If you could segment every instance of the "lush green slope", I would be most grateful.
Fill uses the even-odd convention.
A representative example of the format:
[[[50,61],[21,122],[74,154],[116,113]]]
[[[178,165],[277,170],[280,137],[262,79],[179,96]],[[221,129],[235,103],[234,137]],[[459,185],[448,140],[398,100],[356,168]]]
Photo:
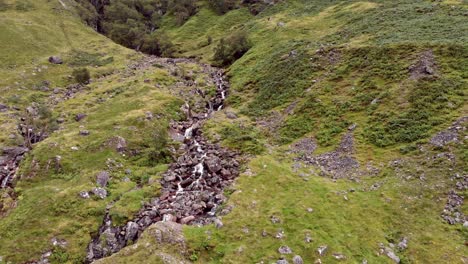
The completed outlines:
[[[438,147],[428,142],[437,132],[447,129],[454,121],[467,114],[468,24],[467,19],[468,5],[462,1],[308,1],[293,0],[280,2],[254,17],[245,7],[218,16],[201,2],[199,12],[180,27],[171,15],[163,17],[161,32],[167,34],[178,50],[178,56],[191,57],[210,63],[218,40],[238,30],[247,31],[253,47],[228,69],[232,87],[227,111],[236,113],[239,118],[230,120],[220,111],[205,127],[205,132],[211,139],[244,153],[244,172],[228,194],[231,213],[221,217],[224,227],[186,227],[187,251],[181,258],[200,263],[273,263],[281,257],[278,247],[288,245],[294,254],[283,256],[290,262],[296,253],[308,264],[320,259],[325,263],[339,262],[332,253],[344,254],[343,263],[393,263],[381,249],[408,238],[408,248],[393,250],[403,263],[464,263],[467,256],[467,228],[460,224],[450,225],[441,217],[449,192],[467,171],[466,130],[459,132],[457,141]],[[94,80],[70,99],[51,106],[54,117],[65,118],[61,128],[35,147],[22,163],[21,178],[16,187],[17,204],[4,199],[0,217],[0,260],[16,263],[39,259],[42,254],[52,250],[51,263],[75,263],[83,261],[91,233],[97,231],[107,204],[116,199],[110,215],[122,223],[132,216],[144,201],[158,193],[158,179],[169,161],[152,159],[152,151],[162,146],[151,135],[164,132],[170,119],[177,118],[181,101],[173,85],[183,77],[160,65],[148,63],[142,55],[117,45],[83,25],[75,14],[71,1],[48,1],[6,0],[8,7],[0,12],[0,103],[21,108],[0,113],[1,126],[0,143],[4,147],[18,144],[18,136],[11,138],[18,118],[31,103],[48,104],[55,88],[64,89],[74,82],[69,76],[74,68],[88,67]],[[139,263],[156,262],[180,251],[152,243],[155,234],[148,231],[136,245],[101,262]],[[359,171],[347,170],[334,179],[338,172],[307,163],[337,152],[359,163]],[[79,192],[93,188],[96,175],[103,170],[110,170],[112,176],[107,199],[80,199]],[[117,136],[124,137],[135,156],[124,156],[108,143]],[[352,139],[351,152],[341,153],[339,145],[348,134]],[[313,152],[294,146],[305,138],[312,138]],[[48,64],[47,57],[58,54],[65,60],[63,65]],[[194,65],[184,64],[183,68],[203,78]],[[82,122],[74,122],[74,116],[80,112],[88,115]],[[328,245],[327,253],[320,257],[317,247]],[[40,90],[44,80],[50,81],[50,91]],[[52,244],[53,239],[67,241],[66,246]],[[146,111],[160,117],[147,121]],[[90,136],[79,136],[80,130],[90,130]],[[458,210],[468,215],[466,204]],[[60,166],[55,168],[56,157],[60,155]]]

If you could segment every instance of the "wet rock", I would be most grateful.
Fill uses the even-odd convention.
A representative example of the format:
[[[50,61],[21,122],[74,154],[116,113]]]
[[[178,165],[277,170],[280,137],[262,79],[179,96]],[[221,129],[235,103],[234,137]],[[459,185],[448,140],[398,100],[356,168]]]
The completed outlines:
[[[281,246],[278,250],[279,253],[282,254],[292,254],[292,250],[287,246]]]
[[[304,263],[302,257],[298,255],[297,255],[293,257],[293,264],[302,264]]]
[[[57,56],[53,56],[49,57],[48,61],[53,64],[61,64],[63,63],[63,59],[62,61],[61,57]]]
[[[328,246],[327,245],[324,245],[320,246],[317,250],[317,251],[321,257],[322,256],[325,255],[327,250],[328,250]]]
[[[76,114],[75,117],[75,121],[79,122],[80,121],[84,119],[86,116],[87,118],[87,115],[83,113],[78,113],[80,114]]]
[[[110,178],[110,176],[109,172],[105,171],[100,171],[96,177],[96,181],[98,185],[102,187],[106,187]]]
[[[107,191],[105,189],[98,187],[92,189],[92,193],[101,199],[103,199],[107,197]]]
[[[221,160],[217,157],[212,157],[205,161],[206,165],[211,172],[215,173],[219,172],[222,168],[221,164]]]

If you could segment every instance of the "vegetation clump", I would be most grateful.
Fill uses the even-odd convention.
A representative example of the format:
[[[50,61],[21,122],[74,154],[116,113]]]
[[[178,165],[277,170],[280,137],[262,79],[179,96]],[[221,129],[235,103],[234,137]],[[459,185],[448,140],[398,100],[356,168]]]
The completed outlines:
[[[72,75],[75,81],[80,84],[88,84],[90,80],[90,73],[88,69],[86,68],[80,68],[73,70]]]
[[[215,49],[213,59],[217,65],[222,66],[226,66],[231,64],[244,55],[251,47],[251,45],[248,39],[247,33],[244,31],[236,31],[227,37],[221,39]]]

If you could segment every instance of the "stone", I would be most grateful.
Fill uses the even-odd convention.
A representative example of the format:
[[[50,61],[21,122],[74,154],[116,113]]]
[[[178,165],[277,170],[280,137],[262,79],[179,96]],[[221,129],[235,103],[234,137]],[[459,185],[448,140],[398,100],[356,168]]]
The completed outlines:
[[[297,255],[293,257],[293,264],[302,264],[304,263],[302,257],[301,257],[298,255]]]
[[[154,237],[157,243],[166,245],[169,244],[175,245],[173,244],[179,245],[181,249],[185,249],[185,239],[183,235],[183,226],[177,223],[168,221],[170,222],[158,222],[152,225],[148,229],[148,234]]]
[[[181,219],[180,222],[182,224],[187,224],[194,220],[195,220],[195,216],[190,215],[192,216],[188,216],[186,217]]]
[[[276,262],[278,264],[288,264],[289,262],[285,259],[281,259]]]
[[[105,189],[98,187],[92,189],[92,193],[101,199],[103,199],[107,197],[107,191]]]
[[[403,237],[401,241],[398,243],[397,248],[401,251],[405,250],[406,248],[407,250],[408,244],[408,239],[405,237]]]
[[[127,143],[125,139],[123,137],[119,136],[115,136],[108,141],[108,145],[113,148],[118,152],[122,152],[126,151],[127,147]]]
[[[139,225],[136,223],[131,221],[127,223],[126,228],[125,240],[128,241],[134,241],[137,237],[137,236],[139,229]]]
[[[321,257],[322,256],[325,255],[326,251],[328,250],[328,246],[327,245],[324,245],[320,246],[317,250],[317,251]]]
[[[61,64],[63,63],[63,59],[62,61],[61,57],[57,56],[53,56],[49,57],[48,61],[53,64]]]
[[[58,88],[54,88],[53,93],[56,94],[60,93],[61,90]]]
[[[8,106],[4,104],[1,104],[0,102],[0,111],[4,111],[8,109]]]
[[[384,247],[383,249],[382,247],[384,254],[385,252],[385,255],[396,263],[400,263],[400,258],[396,255],[392,249],[388,247]]]
[[[148,120],[152,120],[154,117],[152,112],[148,111],[146,112],[145,113],[145,118]]]
[[[225,112],[226,117],[229,119],[236,119],[238,118],[236,114],[232,112],[226,111],[228,112]]]
[[[206,160],[205,163],[208,168],[212,173],[216,173],[220,171],[222,168],[221,164],[221,160],[217,157],[211,157]]]
[[[84,199],[89,199],[90,197],[89,192],[85,191],[81,191],[79,194],[80,197]]]
[[[36,116],[38,115],[38,111],[35,107],[29,106],[26,108],[26,111],[32,116]]]
[[[65,121],[65,119],[63,118],[57,118],[56,122],[60,124],[64,123]]]
[[[106,171],[100,171],[96,177],[97,178],[96,181],[98,185],[102,187],[106,187],[110,178],[110,174]]]
[[[312,213],[313,212],[313,208],[307,208],[307,212]]]
[[[287,246],[281,246],[278,250],[279,253],[282,254],[291,254],[293,253],[291,249]]]
[[[279,217],[273,215],[270,217],[270,221],[274,224],[282,222],[281,221]]]
[[[215,227],[218,229],[220,229],[224,226],[222,222],[219,218],[216,218],[214,221]]]
[[[80,130],[79,135],[83,136],[87,136],[91,134],[90,133],[88,130]]]
[[[313,240],[310,234],[306,234],[304,241],[307,243],[311,243]]]
[[[80,121],[86,117],[87,117],[87,115],[83,113],[78,113],[80,114],[76,114],[75,117],[75,121],[79,122]]]
[[[346,258],[346,256],[340,253],[333,253],[332,255],[335,259],[340,260],[345,260]]]

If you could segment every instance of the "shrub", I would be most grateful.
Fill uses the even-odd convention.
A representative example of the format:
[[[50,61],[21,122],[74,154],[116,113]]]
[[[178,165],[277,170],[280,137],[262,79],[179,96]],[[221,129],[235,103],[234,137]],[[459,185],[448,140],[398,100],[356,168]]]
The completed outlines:
[[[81,84],[85,84],[89,83],[90,77],[90,73],[88,69],[86,68],[81,68],[73,70],[72,75],[74,77],[75,81]]]
[[[8,10],[9,6],[5,1],[6,0],[0,0],[0,12]]]
[[[169,3],[169,11],[176,17],[177,25],[181,25],[197,12],[197,9],[196,0],[171,0]]]
[[[246,31],[237,31],[232,34],[226,38],[221,39],[215,49],[214,56],[213,58],[214,62],[220,66],[226,66],[231,64],[235,61],[240,58],[250,49],[251,45],[248,39]]]
[[[140,50],[145,53],[160,56],[171,57],[174,52],[174,47],[172,43],[169,39],[168,37],[163,34],[151,33],[153,34],[148,35],[144,38],[143,43],[141,46]]]
[[[236,5],[236,1],[234,0],[209,0],[208,3],[211,8],[217,13],[220,14],[224,14],[233,9],[235,9]]]

